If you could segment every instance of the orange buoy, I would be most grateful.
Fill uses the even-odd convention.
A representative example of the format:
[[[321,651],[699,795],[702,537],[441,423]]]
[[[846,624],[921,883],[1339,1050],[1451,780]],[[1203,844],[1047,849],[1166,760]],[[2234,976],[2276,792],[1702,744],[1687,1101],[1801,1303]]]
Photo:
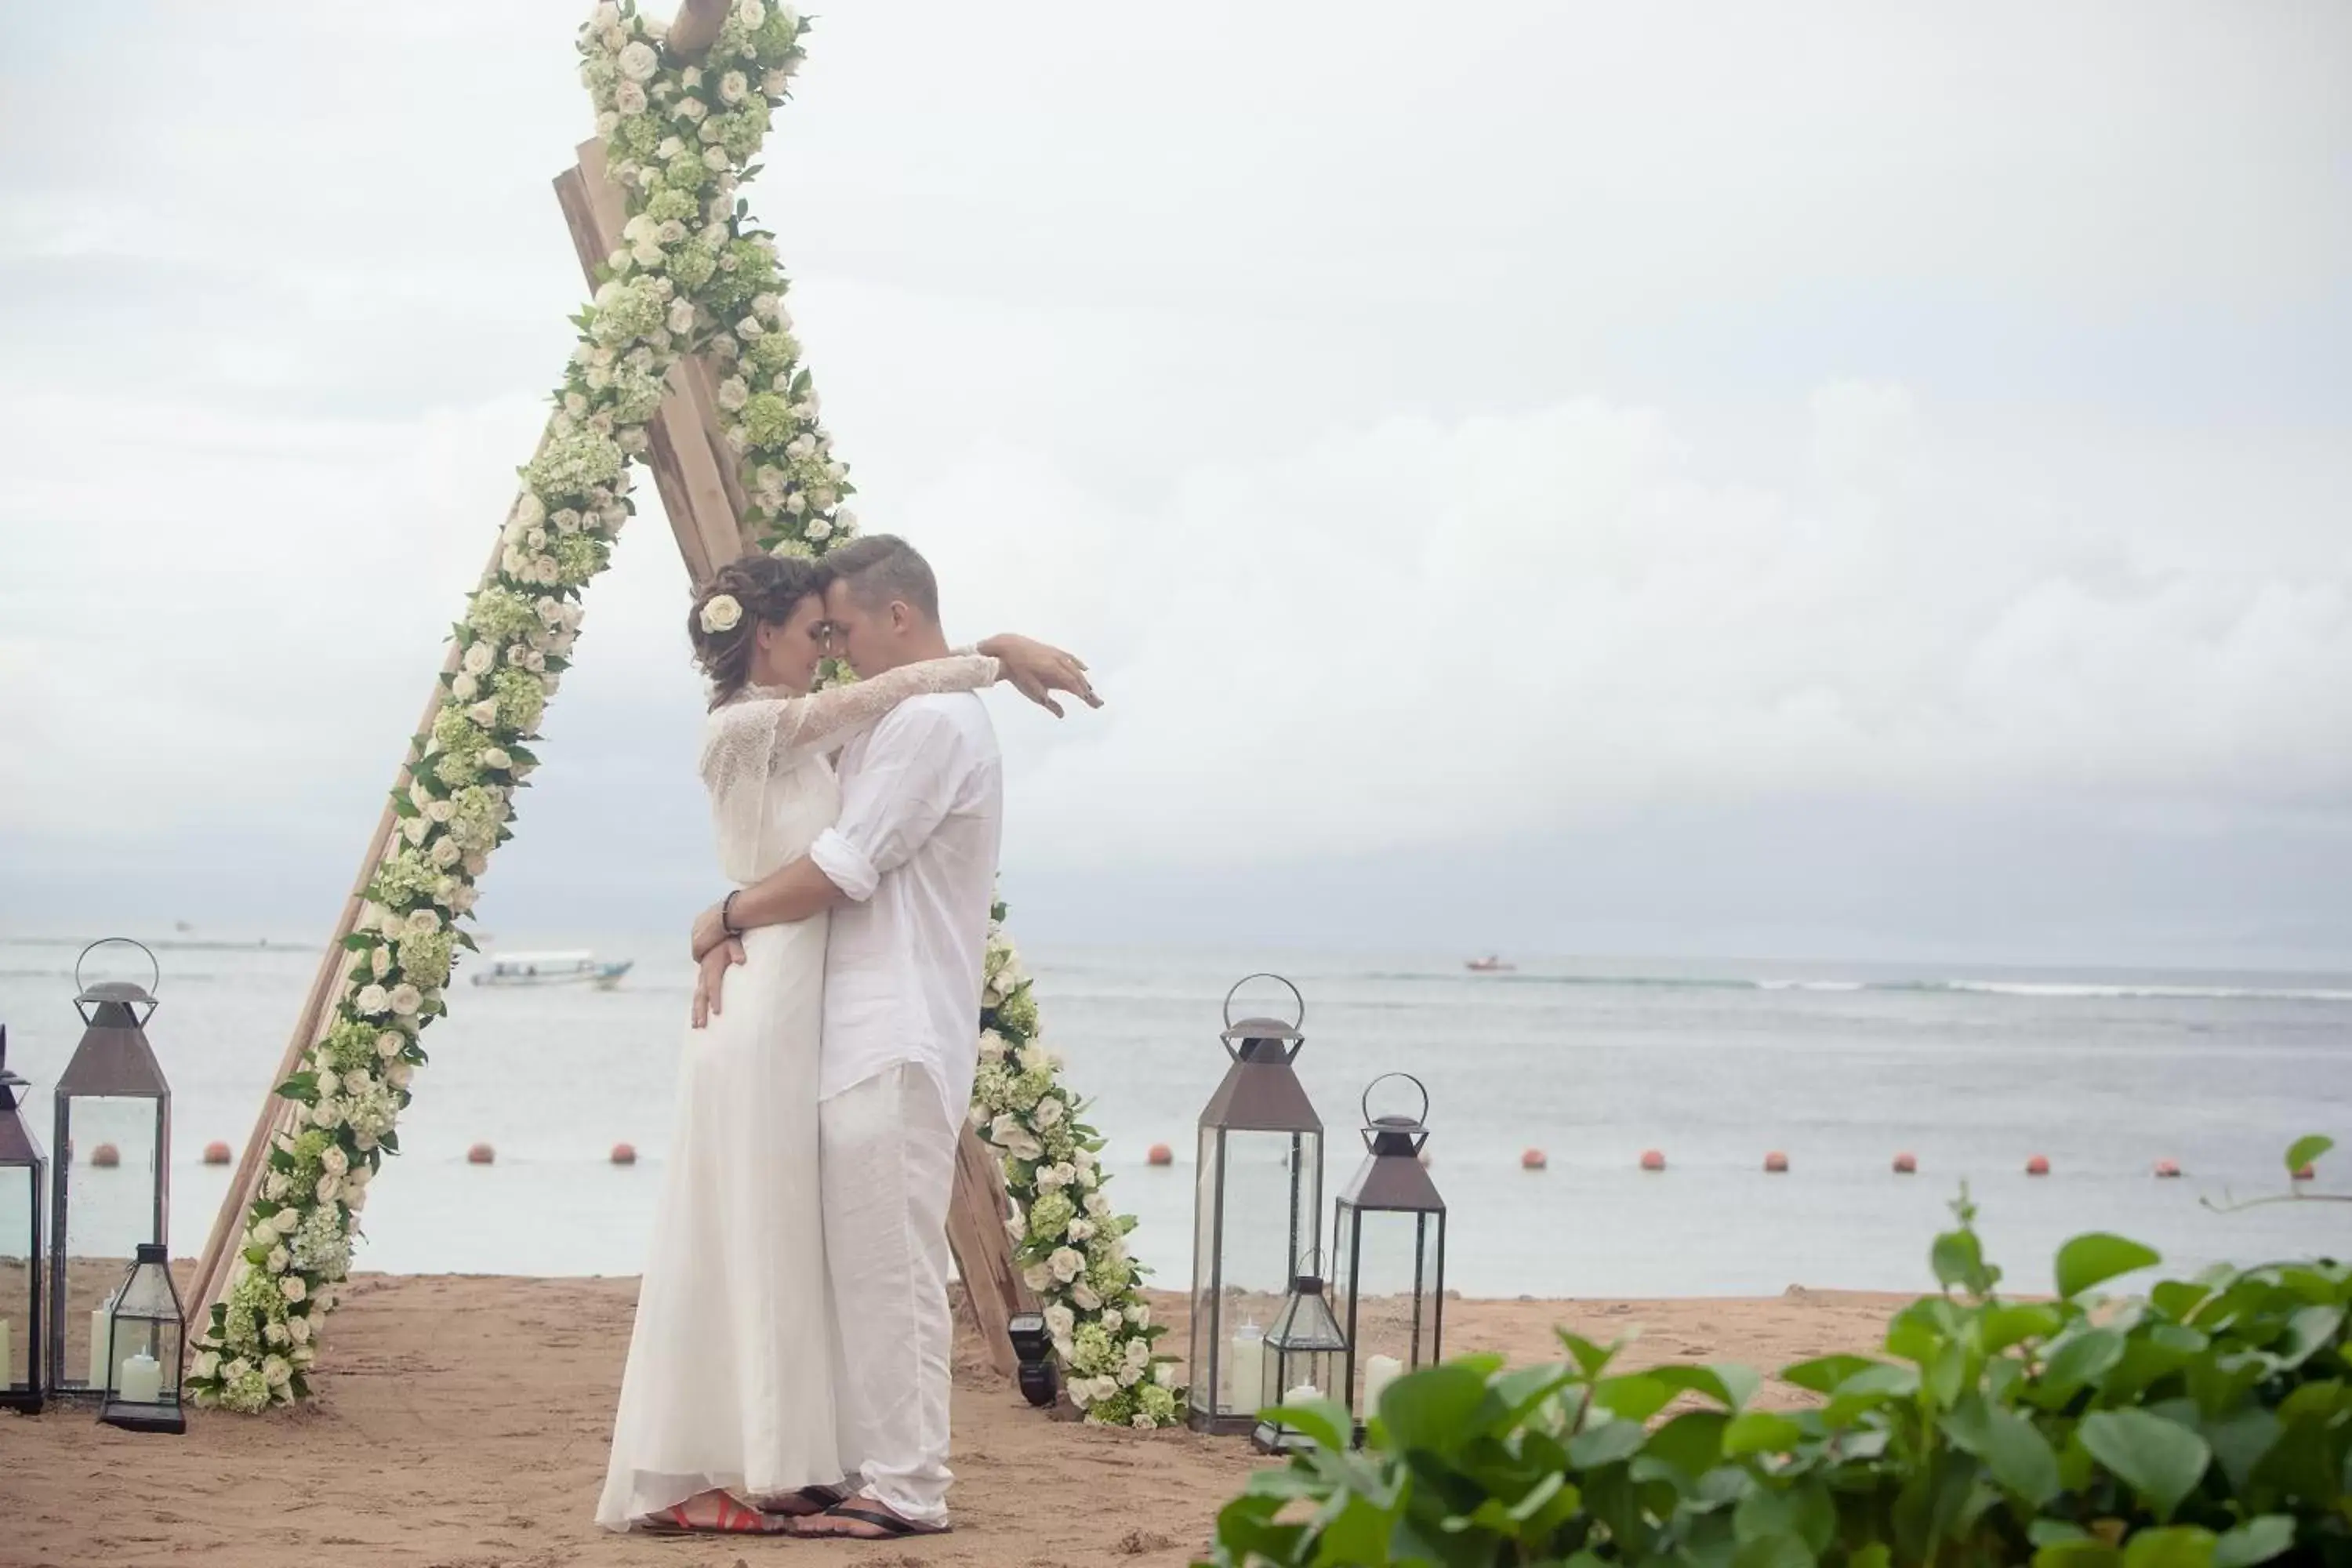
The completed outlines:
[[[1786,1173],[1790,1168],[1788,1156],[1784,1152],[1778,1151],[1768,1152],[1765,1157],[1763,1168],[1767,1173]]]
[[[226,1165],[231,1162],[232,1154],[229,1145],[223,1142],[215,1141],[207,1144],[204,1152],[204,1163],[207,1165]]]
[[[1916,1161],[1913,1152],[1902,1152],[1894,1156],[1893,1170],[1895,1173],[1911,1174],[1916,1172]]]
[[[467,1158],[469,1163],[479,1165],[488,1165],[494,1163],[496,1157],[494,1148],[487,1142],[478,1142],[469,1148]]]
[[[1158,1143],[1151,1146],[1148,1153],[1148,1162],[1151,1166],[1161,1167],[1171,1165],[1173,1161],[1172,1152],[1169,1146],[1163,1143]]]
[[[1663,1172],[1666,1167],[1666,1160],[1663,1152],[1655,1149],[1651,1149],[1643,1152],[1640,1158],[1640,1165],[1643,1170],[1649,1172]]]
[[[2176,1161],[2167,1158],[2157,1161],[2153,1168],[2154,1174],[2160,1178],[2178,1178],[2182,1174],[2181,1168]]]
[[[636,1161],[636,1152],[632,1144],[623,1142],[614,1145],[610,1156],[610,1163],[617,1166],[633,1166]]]
[[[96,1147],[91,1155],[91,1165],[100,1168],[114,1168],[120,1165],[120,1154],[116,1146],[110,1143],[101,1143]]]
[[[1528,1148],[1523,1152],[1520,1162],[1523,1170],[1533,1172],[1545,1170],[1548,1166],[1548,1158],[1544,1151],[1537,1148]]]
[[[2293,1180],[2296,1182],[2308,1182],[2315,1179],[2315,1170],[2314,1164],[2306,1163],[2293,1173]]]
[[[2026,1163],[2026,1173],[2031,1176],[2047,1176],[2051,1171],[2051,1165],[2047,1157],[2040,1154],[2036,1154],[2030,1157]]]

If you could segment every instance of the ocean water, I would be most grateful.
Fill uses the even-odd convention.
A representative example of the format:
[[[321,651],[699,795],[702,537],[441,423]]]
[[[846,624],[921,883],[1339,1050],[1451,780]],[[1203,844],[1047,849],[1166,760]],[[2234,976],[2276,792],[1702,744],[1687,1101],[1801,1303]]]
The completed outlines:
[[[1448,1286],[1479,1296],[1761,1294],[1790,1287],[1911,1289],[1930,1285],[1926,1251],[1962,1180],[1974,1193],[1990,1251],[2017,1289],[2047,1289],[2054,1247],[2079,1230],[2116,1230],[2157,1246],[2170,1268],[2352,1251],[2352,1223],[2338,1205],[2279,1205],[2220,1215],[2201,1201],[2285,1192],[2281,1151],[2308,1131],[2346,1139],[2322,1186],[2352,1186],[2352,975],[1919,971],[1838,963],[1528,962],[1515,973],[1466,974],[1459,960],[1038,948],[1027,952],[1052,1043],[1106,1135],[1113,1197],[1141,1219],[1134,1247],[1162,1285],[1181,1288],[1190,1272],[1195,1117],[1225,1068],[1219,1009],[1228,985],[1254,969],[1281,969],[1307,1001],[1300,1072],[1329,1131],[1325,1206],[1360,1158],[1359,1097],[1379,1073],[1412,1071],[1428,1085],[1432,1172],[1450,1206]],[[453,988],[401,1140],[366,1214],[362,1268],[394,1271],[629,1275],[640,1268],[670,1132],[672,1080],[691,977],[677,939],[520,933],[509,949],[583,946],[637,963],[619,990]],[[242,1146],[318,958],[316,949],[160,945],[162,1005],[148,1031],[174,1087],[172,1237],[176,1254],[200,1248],[228,1175],[199,1160],[209,1140]],[[79,1035],[71,976],[76,942],[0,940],[0,1006],[11,1067],[34,1080],[34,1123],[49,1143],[48,1089]],[[93,1208],[135,1203],[141,1173],[75,1167],[75,1189]],[[1642,1150],[1665,1152],[1665,1173],[1638,1170]],[[465,1163],[476,1142],[496,1147],[494,1166]],[[616,1169],[607,1153],[625,1140],[640,1161]],[[1171,1145],[1173,1168],[1148,1166],[1152,1143]],[[1788,1153],[1788,1174],[1761,1172],[1769,1150]],[[1916,1155],[1917,1175],[1892,1173],[1896,1151]],[[2187,1174],[2159,1181],[2151,1164],[2168,1157]],[[1540,1173],[1519,1168],[1529,1147],[1549,1156]],[[2046,1179],[2022,1173],[2034,1152],[2053,1163]]]

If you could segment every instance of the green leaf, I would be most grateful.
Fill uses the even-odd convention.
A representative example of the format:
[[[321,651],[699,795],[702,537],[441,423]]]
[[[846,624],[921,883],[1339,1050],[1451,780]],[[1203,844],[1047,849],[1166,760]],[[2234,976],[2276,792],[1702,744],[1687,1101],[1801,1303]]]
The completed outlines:
[[[1569,1441],[1568,1454],[1570,1466],[1579,1470],[1588,1470],[1623,1460],[1642,1450],[1648,1437],[1645,1429],[1638,1420],[1616,1419],[1588,1428]]]
[[[1853,1354],[1836,1354],[1791,1364],[1781,1369],[1778,1375],[1780,1380],[1812,1393],[1827,1395],[1848,1379],[1865,1370],[1885,1364]]]
[[[2061,1403],[2080,1388],[2101,1378],[2121,1360],[2125,1350],[2124,1337],[2112,1329],[2096,1328],[2071,1335],[2054,1348],[2045,1366],[2041,1383],[2052,1399]]]
[[[1650,1436],[1644,1450],[1645,1458],[1662,1461],[1693,1482],[1723,1460],[1723,1436],[1731,1419],[1717,1410],[1688,1411],[1667,1422]]]
[[[2192,1526],[2139,1531],[2126,1542],[2124,1560],[2126,1568],[2212,1568],[2216,1541],[2211,1531]]]
[[[2111,1279],[2161,1262],[2160,1255],[2142,1244],[2108,1233],[2090,1233],[2074,1237],[2061,1247],[2054,1265],[2058,1294],[2070,1300]]]
[[[1596,1385],[1594,1396],[1597,1403],[1625,1421],[1639,1423],[1647,1421],[1673,1400],[1676,1390],[1662,1378],[1646,1373],[1636,1373],[1603,1380]]]
[[[1427,1368],[1398,1379],[1384,1391],[1380,1405],[1381,1415],[1394,1449],[1423,1448],[1449,1453],[1472,1434],[1464,1429],[1488,1395],[1486,1377],[1465,1364],[1452,1363]]]
[[[1931,1249],[1931,1264],[1939,1282],[1946,1287],[1967,1286],[1975,1290],[1983,1275],[1983,1260],[1980,1243],[1972,1231],[1958,1230],[1937,1235]]]
[[[1700,1393],[1735,1412],[1742,1408],[1761,1384],[1760,1376],[1750,1368],[1734,1363],[1719,1363],[1701,1366],[1677,1365],[1650,1368],[1643,1375],[1662,1383],[1677,1391]]]
[[[2032,1568],[2118,1568],[2123,1561],[2123,1553],[2097,1538],[2086,1537],[2056,1542],[2038,1548],[2032,1560]]]
[[[1973,1397],[1955,1408],[1946,1418],[1945,1428],[1955,1443],[1984,1462],[2000,1486],[2037,1510],[2049,1502],[2061,1489],[2056,1452],[2032,1423],[2013,1410],[1988,1405]]]
[[[2212,1568],[2253,1568],[2287,1552],[2294,1542],[2295,1524],[2292,1515],[2268,1514],[2252,1519],[2221,1535],[2215,1543],[2211,1560]]]
[[[1874,1542],[1850,1553],[1848,1560],[1849,1568],[1891,1568],[1892,1558],[1891,1550],[1885,1542]]]
[[[1816,1560],[1813,1552],[1802,1540],[1790,1534],[1772,1534],[1741,1542],[1732,1558],[1732,1568],[1813,1568]]]
[[[2344,1323],[2346,1313],[2342,1307],[2306,1306],[2294,1312],[2289,1321],[2287,1333],[2272,1348],[2282,1370],[2292,1370],[2304,1364],[2311,1356],[2335,1341]]]
[[[2284,1165],[2291,1174],[2315,1162],[2333,1149],[2335,1140],[2325,1135],[2312,1134],[2298,1139],[2288,1150],[2284,1157]]]
[[[1570,1331],[1556,1330],[1556,1337],[1587,1377],[1595,1377],[1602,1371],[1616,1353],[1619,1347],[1616,1343],[1605,1348]]]
[[[2042,1303],[2004,1303],[1989,1309],[1979,1321],[1982,1349],[1991,1355],[2029,1340],[2045,1340],[2055,1334],[2064,1323],[2063,1316],[2056,1308]]]
[[[2140,1409],[2097,1410],[2085,1416],[2077,1429],[2081,1442],[2097,1462],[2136,1491],[2160,1521],[2167,1521],[2201,1479],[2211,1461],[2211,1449],[2201,1436]]]
[[[1741,1414],[1731,1420],[1722,1434],[1721,1447],[1726,1458],[1762,1452],[1787,1452],[1803,1440],[1803,1429],[1795,1420],[1774,1412],[1757,1411]]]

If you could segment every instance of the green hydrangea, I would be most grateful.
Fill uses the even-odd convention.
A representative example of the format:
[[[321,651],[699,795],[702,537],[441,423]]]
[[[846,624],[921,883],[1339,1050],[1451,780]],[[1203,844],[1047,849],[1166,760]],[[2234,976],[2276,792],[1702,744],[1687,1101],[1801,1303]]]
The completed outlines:
[[[609,387],[610,406],[615,420],[625,425],[642,424],[650,420],[659,406],[665,391],[665,378],[624,366],[615,371]]]
[[[671,252],[667,268],[670,277],[680,288],[690,291],[698,290],[713,278],[717,271],[717,248],[696,236],[691,237]]]
[[[1034,998],[1025,988],[1003,1003],[995,1010],[993,1025],[1011,1040],[1016,1037],[1024,1043],[1034,1035],[1038,1022],[1038,1015]]]
[[[219,1401],[223,1407],[244,1414],[255,1414],[268,1407],[270,1402],[270,1393],[263,1374],[257,1365],[248,1365],[238,1376],[224,1380],[219,1394]]]
[[[446,752],[434,759],[433,776],[445,785],[455,788],[475,782],[480,775],[479,761],[473,755],[463,752]]]
[[[1139,1413],[1150,1417],[1158,1426],[1172,1425],[1177,1415],[1177,1404],[1174,1391],[1153,1383],[1145,1383],[1137,1390],[1137,1398]]]
[[[496,646],[509,643],[540,628],[541,623],[534,598],[501,585],[493,585],[476,592],[467,616],[467,624]]]
[[[800,359],[803,351],[801,343],[788,331],[772,330],[753,340],[748,346],[747,356],[754,365],[772,374],[790,368]]]
[[[526,480],[543,501],[583,501],[595,488],[614,482],[624,470],[625,456],[612,438],[584,428],[552,437],[526,470]],[[644,330],[649,331],[659,323],[663,309],[648,291],[630,292],[633,312],[638,301],[651,313]],[[601,330],[605,313],[600,310],[598,320]]]
[[[688,221],[697,216],[697,206],[689,194],[666,186],[651,195],[644,208],[646,215],[658,222]]]
[[[345,1018],[339,1020],[322,1039],[319,1048],[320,1055],[337,1069],[371,1066],[378,1059],[375,1040],[379,1032],[376,1027],[362,1020]]]
[[[1108,1330],[1100,1322],[1088,1322],[1079,1326],[1073,1336],[1072,1369],[1084,1376],[1108,1375],[1116,1372],[1119,1364],[1119,1353]]]
[[[1097,1293],[1108,1300],[1118,1297],[1126,1290],[1132,1279],[1132,1264],[1124,1259],[1107,1258],[1094,1261],[1087,1273],[1088,1281]]]
[[[411,983],[428,990],[445,985],[450,976],[454,950],[453,933],[445,930],[435,932],[403,936],[396,944],[397,960],[402,975]]]
[[[330,1281],[340,1280],[347,1276],[352,1252],[351,1238],[345,1229],[340,1206],[334,1204],[320,1205],[307,1215],[288,1244],[293,1267],[316,1279]]]
[[[467,852],[485,852],[495,845],[497,832],[507,817],[507,805],[500,793],[490,786],[477,784],[457,789],[450,798],[453,813],[446,830]]]
[[[1057,1242],[1064,1237],[1072,1219],[1076,1217],[1076,1210],[1070,1199],[1059,1193],[1050,1193],[1038,1197],[1030,1209],[1028,1233],[1034,1242]]]
[[[534,730],[545,706],[547,693],[540,677],[529,671],[509,668],[495,671],[489,681],[501,724],[518,732],[528,733]]]
[[[600,342],[618,349],[660,328],[666,309],[646,278],[609,284],[599,289],[591,313],[590,332]],[[556,493],[573,494],[571,490],[557,492],[534,485],[543,498]]]
[[[556,562],[559,575],[566,584],[575,586],[585,584],[603,569],[608,559],[609,543],[599,536],[586,533],[559,536],[550,542],[550,552]]]
[[[753,446],[763,447],[780,447],[797,436],[800,427],[788,399],[773,392],[757,394],[748,400],[739,416],[744,434]]]
[[[1014,1109],[1025,1113],[1034,1110],[1045,1093],[1054,1087],[1054,1075],[1049,1068],[1021,1072],[1013,1080],[1011,1089],[1011,1100]]]
[[[429,900],[429,894],[442,874],[413,848],[402,848],[381,863],[371,887],[371,898],[389,908],[404,910]]]
[[[624,118],[614,132],[612,141],[631,156],[641,159],[650,155],[658,145],[662,138],[662,129],[651,116],[635,115]]]

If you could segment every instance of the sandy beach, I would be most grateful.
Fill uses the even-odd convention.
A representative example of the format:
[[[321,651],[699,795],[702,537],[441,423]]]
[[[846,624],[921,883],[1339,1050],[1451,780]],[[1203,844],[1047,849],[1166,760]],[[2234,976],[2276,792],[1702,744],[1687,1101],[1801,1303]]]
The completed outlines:
[[[0,1568],[207,1563],[261,1568],[366,1563],[391,1568],[555,1568],[574,1563],[724,1568],[772,1556],[903,1568],[913,1564],[1182,1565],[1205,1549],[1216,1512],[1255,1461],[1240,1440],[1092,1430],[1045,1418],[990,1371],[961,1315],[957,1361],[955,1532],[902,1546],[614,1536],[592,1522],[637,1283],[634,1280],[360,1275],[334,1319],[315,1407],[257,1419],[194,1411],[185,1437],[138,1437],[100,1426],[87,1409],[55,1406],[37,1420],[0,1415]],[[1738,1360],[1767,1370],[1821,1352],[1871,1349],[1896,1297],[1793,1290],[1780,1298],[1614,1301],[1474,1300],[1454,1303],[1449,1350],[1495,1350],[1522,1361],[1550,1358],[1555,1323],[1602,1339],[1641,1331],[1628,1364],[1671,1359]],[[1182,1344],[1182,1298],[1161,1293],[1154,1303]],[[1795,1403],[1798,1391],[1771,1384],[1767,1403]]]

